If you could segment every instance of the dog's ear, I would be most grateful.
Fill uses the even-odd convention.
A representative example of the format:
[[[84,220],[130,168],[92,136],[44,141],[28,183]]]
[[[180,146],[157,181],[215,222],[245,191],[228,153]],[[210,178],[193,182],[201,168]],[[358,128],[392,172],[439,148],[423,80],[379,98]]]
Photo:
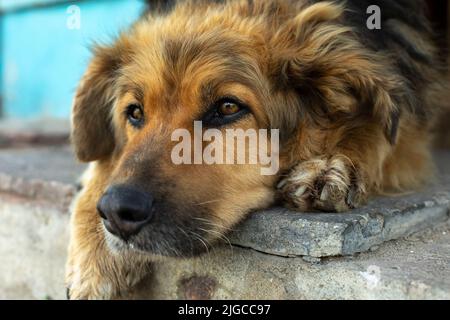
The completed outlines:
[[[112,153],[115,146],[113,129],[111,123],[111,117],[112,107],[114,100],[113,92],[115,79],[117,70],[120,66],[120,59],[116,56],[113,48],[107,48],[97,47],[94,51],[94,56],[86,72],[81,81],[76,93],[72,110],[72,122],[71,139],[74,146],[75,152],[79,160],[85,162],[94,161],[106,157]]]
[[[274,35],[270,46],[273,50],[271,63],[274,74],[271,75],[277,86],[285,90],[293,90],[298,93],[299,102],[309,103],[308,112],[330,116],[337,115],[349,116],[356,115],[371,117],[371,121],[377,121],[383,127],[386,137],[393,145],[396,140],[400,114],[397,105],[397,98],[402,94],[395,91],[402,87],[401,82],[392,75],[396,73],[385,69],[387,64],[381,61],[382,57],[377,56],[363,47],[355,37],[353,30],[340,22],[344,13],[342,6],[327,2],[322,2],[305,7],[297,16],[286,22],[281,30]]]

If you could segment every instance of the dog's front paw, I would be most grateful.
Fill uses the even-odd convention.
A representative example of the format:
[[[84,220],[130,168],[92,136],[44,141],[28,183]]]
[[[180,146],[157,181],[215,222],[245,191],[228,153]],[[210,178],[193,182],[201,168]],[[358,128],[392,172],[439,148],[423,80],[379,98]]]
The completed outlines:
[[[90,266],[85,264],[74,263],[73,265],[67,266],[66,282],[67,290],[67,298],[73,300],[104,300],[113,299],[115,295],[113,282],[112,284],[107,278],[103,277],[94,266]]]
[[[295,209],[300,211],[317,210],[329,212],[343,212],[360,206],[366,201],[367,195],[365,184],[363,183],[361,175],[353,164],[351,160],[344,156],[336,156],[329,159],[317,159],[303,162],[296,166],[288,176],[279,183],[278,188],[287,204]]]
[[[67,291],[67,298],[73,300],[102,300],[121,299],[127,297],[131,290],[151,271],[151,266],[149,258],[123,252],[119,255],[115,255],[104,247],[101,241],[98,245],[84,246],[69,246],[69,256],[66,267],[66,275],[65,280]]]

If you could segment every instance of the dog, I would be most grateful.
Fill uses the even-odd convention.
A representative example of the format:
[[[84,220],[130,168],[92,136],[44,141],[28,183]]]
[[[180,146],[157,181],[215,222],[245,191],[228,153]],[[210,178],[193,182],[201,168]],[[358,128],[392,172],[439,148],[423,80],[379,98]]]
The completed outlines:
[[[420,188],[433,176],[433,165],[430,152],[431,132],[436,119],[445,107],[448,84],[425,12],[424,2],[405,0],[349,0],[345,1],[289,0],[181,0],[177,1],[150,1],[150,9],[128,30],[119,35],[113,44],[96,46],[90,63],[76,93],[72,115],[72,142],[79,161],[92,163],[83,177],[84,187],[76,199],[71,220],[71,235],[67,265],[66,281],[71,299],[109,299],[122,297],[149,272],[149,262],[170,258],[187,258],[201,254],[253,211],[281,203],[297,211],[344,212],[363,205],[374,195],[399,193]],[[261,165],[177,165],[170,159],[174,144],[170,134],[179,128],[192,132],[195,120],[221,132],[227,129],[279,129],[279,171],[274,175],[261,175]],[[381,29],[367,27],[367,9],[371,4],[380,7]]]

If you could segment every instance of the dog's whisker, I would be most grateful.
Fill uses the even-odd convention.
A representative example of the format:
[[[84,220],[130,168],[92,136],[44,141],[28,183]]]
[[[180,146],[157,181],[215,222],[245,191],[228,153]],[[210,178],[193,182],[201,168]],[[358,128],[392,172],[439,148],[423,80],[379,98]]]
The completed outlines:
[[[176,227],[183,233],[183,234],[188,240],[190,244],[191,249],[192,253],[194,251],[194,247],[192,239],[193,238],[189,236],[189,235],[184,229],[179,226]]]
[[[207,240],[202,237],[198,234],[192,231],[189,231],[196,239],[204,245],[209,256],[209,248],[207,244],[206,245]]]
[[[185,236],[189,238],[189,235],[185,232],[187,231],[184,231],[181,227],[177,226],[177,227]]]
[[[225,225],[215,223],[209,220],[203,218],[197,217],[192,218],[199,221],[206,223],[212,226],[216,227],[221,230],[225,230],[229,232],[232,232],[236,230],[228,227],[223,226]],[[220,221],[222,219],[212,213],[210,213],[211,216],[216,218]]]
[[[201,206],[213,203],[216,203],[220,201],[220,199],[216,199],[216,200],[207,201],[195,204],[197,206]]]
[[[234,248],[233,247],[228,237],[227,237],[223,234],[220,232],[215,230],[209,229],[198,228],[198,229],[216,237],[217,237],[224,241],[228,244],[230,248]]]
[[[227,229],[232,231],[231,229],[227,228],[222,225],[215,223],[203,218],[196,217],[195,219],[203,223],[203,224],[211,226],[219,230],[205,229],[200,228],[198,229],[213,235],[217,235],[218,237],[226,242],[227,242],[231,249],[233,247],[228,237],[222,232],[220,230],[227,230]]]

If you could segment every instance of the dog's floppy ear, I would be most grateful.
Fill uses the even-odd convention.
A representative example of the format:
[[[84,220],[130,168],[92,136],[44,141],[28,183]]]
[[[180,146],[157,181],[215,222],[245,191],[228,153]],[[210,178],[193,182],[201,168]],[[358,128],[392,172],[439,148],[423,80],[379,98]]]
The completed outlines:
[[[397,98],[402,94],[395,91],[402,87],[399,79],[393,78],[395,73],[385,69],[387,64],[381,62],[382,57],[376,56],[361,45],[356,39],[352,29],[343,25],[340,20],[344,14],[342,6],[327,2],[320,2],[304,8],[298,15],[285,23],[283,28],[273,37],[271,46],[274,50],[272,64],[275,74],[272,75],[278,86],[298,92],[299,100],[309,102],[309,112],[331,115],[342,114],[350,116],[355,115],[365,115],[380,123],[389,142],[394,144],[396,140],[400,114],[397,105]]]
[[[116,57],[113,48],[105,48],[97,47],[94,51],[94,57],[81,81],[76,93],[73,105],[72,114],[72,122],[71,139],[74,146],[75,152],[79,160],[85,162],[94,161],[105,157],[111,154],[115,146],[113,129],[111,125],[111,115],[112,105],[114,101],[113,95],[115,76],[116,72],[120,65],[120,59]]]

